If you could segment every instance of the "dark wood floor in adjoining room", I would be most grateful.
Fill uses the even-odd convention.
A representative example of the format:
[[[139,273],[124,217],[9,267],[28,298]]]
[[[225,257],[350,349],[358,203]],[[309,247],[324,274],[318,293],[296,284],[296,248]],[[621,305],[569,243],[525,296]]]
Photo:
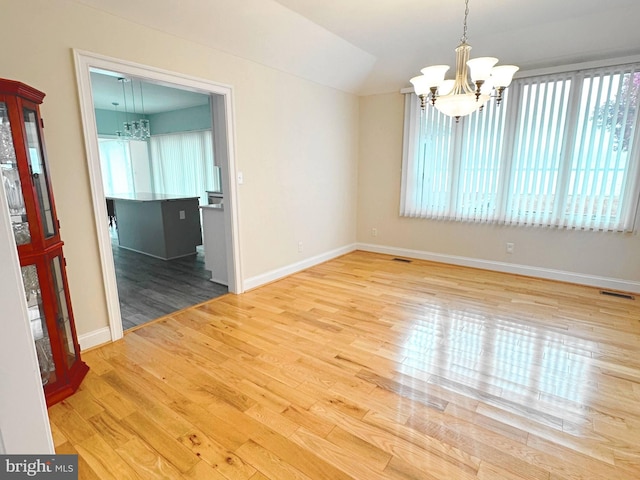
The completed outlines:
[[[211,275],[204,267],[204,249],[198,246],[196,255],[170,260],[162,260],[119,247],[115,228],[111,227],[112,248],[123,326],[125,330],[135,327],[157,318],[220,296],[228,292],[227,287],[210,281]]]
[[[637,480],[640,476],[640,309],[638,301],[601,295],[597,289],[420,261],[401,263],[386,255],[355,252],[241,295],[227,295],[128,332],[122,340],[83,354],[91,369],[76,395],[48,409],[57,453],[79,453],[80,479],[156,479],[160,478],[282,480],[401,480]]]

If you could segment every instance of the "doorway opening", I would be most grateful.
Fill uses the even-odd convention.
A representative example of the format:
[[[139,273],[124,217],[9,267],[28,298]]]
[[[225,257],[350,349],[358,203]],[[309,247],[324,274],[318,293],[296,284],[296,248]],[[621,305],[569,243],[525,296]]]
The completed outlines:
[[[206,81],[84,52],[74,51],[96,223],[109,316],[109,340],[121,339],[124,329],[171,312],[161,309],[167,307],[174,311],[192,304],[217,296],[227,290],[217,275],[215,284],[208,278],[211,261],[205,266],[205,258],[211,254],[211,242],[203,242],[203,216],[210,213],[212,200],[221,203],[216,209],[223,236],[218,235],[217,268],[226,267],[226,282],[230,293],[242,292],[238,238],[238,222],[236,209],[235,166],[233,150],[232,88]],[[196,176],[172,169],[188,156],[208,158],[207,148],[211,151],[210,162],[200,161]],[[147,137],[138,138],[126,130],[136,123],[139,130],[141,119],[146,119]],[[199,150],[186,154],[175,154],[182,146]],[[109,152],[113,155],[108,166],[99,160]],[[163,276],[167,287],[173,284],[169,295],[162,291]],[[173,115],[165,113],[171,109],[183,111]],[[142,284],[151,278],[152,289]],[[131,302],[138,302],[141,308],[132,308]],[[200,178],[195,183],[183,177]],[[123,291],[134,294],[126,299]],[[168,271],[157,273],[162,266]]]
[[[223,203],[224,195],[221,186],[220,169],[213,154],[212,121],[210,95],[157,84],[115,72],[91,70],[91,86],[98,138],[101,169],[112,249],[123,329],[135,328],[149,321],[227,293],[226,272],[208,270],[202,238],[202,215],[198,208],[209,204],[213,195]],[[209,256],[227,257],[224,238],[208,245]],[[176,213],[176,220],[169,216]]]

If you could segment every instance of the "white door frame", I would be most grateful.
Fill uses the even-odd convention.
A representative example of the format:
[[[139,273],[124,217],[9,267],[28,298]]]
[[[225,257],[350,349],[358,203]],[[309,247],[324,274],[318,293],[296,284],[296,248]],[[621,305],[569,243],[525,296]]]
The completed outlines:
[[[107,304],[111,340],[115,341],[123,337],[123,330],[110,237],[108,228],[106,207],[99,156],[98,138],[91,86],[90,69],[99,69],[121,73],[149,80],[172,87],[180,87],[211,95],[214,120],[224,120],[213,122],[213,133],[215,144],[216,161],[220,163],[223,188],[225,195],[225,225],[229,288],[230,293],[240,293],[244,292],[240,255],[238,210],[235,155],[235,141],[233,95],[232,87],[202,79],[80,50],[74,49],[74,54],[86,151],[96,226]]]

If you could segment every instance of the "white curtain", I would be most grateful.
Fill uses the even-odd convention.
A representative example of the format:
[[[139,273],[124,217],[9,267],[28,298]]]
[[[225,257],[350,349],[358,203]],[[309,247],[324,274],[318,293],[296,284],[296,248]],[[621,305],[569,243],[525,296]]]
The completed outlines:
[[[134,191],[130,155],[128,142],[121,140],[99,138],[99,152],[103,182],[104,192],[106,196],[111,196],[115,194],[129,193]]]
[[[211,130],[204,131],[186,132],[162,135],[152,136],[150,142],[153,186],[155,192],[160,193],[195,196],[200,197],[200,204],[207,204],[207,191],[220,190],[219,168],[214,165],[212,134]]]
[[[514,81],[501,105],[490,102],[481,111],[460,119],[457,125],[430,105],[421,113],[415,94],[406,94],[401,208],[400,215],[426,218],[605,231],[633,231],[640,192],[640,135],[638,126],[640,87],[640,65],[636,64],[519,79]]]

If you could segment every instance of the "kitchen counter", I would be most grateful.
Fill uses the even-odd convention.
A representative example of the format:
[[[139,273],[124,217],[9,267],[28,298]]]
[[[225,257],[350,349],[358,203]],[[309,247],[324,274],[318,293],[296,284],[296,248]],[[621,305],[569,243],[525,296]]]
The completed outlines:
[[[114,194],[110,196],[107,196],[107,199],[120,200],[125,200],[143,202],[166,201],[193,199],[197,199],[200,197],[194,196],[186,197],[182,195],[163,194],[146,192],[141,192],[137,193],[130,193]]]

